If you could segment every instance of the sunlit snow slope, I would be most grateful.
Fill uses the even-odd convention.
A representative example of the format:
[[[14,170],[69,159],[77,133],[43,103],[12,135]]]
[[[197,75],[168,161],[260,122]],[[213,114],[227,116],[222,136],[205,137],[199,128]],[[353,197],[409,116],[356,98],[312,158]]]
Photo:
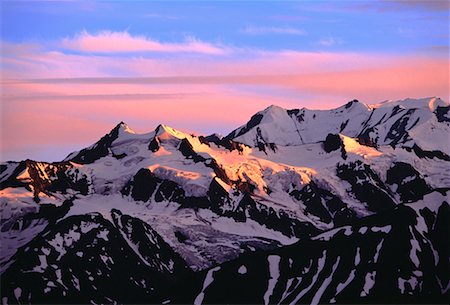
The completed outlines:
[[[448,232],[448,193],[450,186],[450,106],[438,98],[414,99],[388,101],[369,106],[355,100],[333,110],[286,109],[272,106],[252,116],[249,122],[233,131],[227,137],[190,135],[164,125],[146,134],[137,134],[122,122],[92,146],[72,153],[62,161],[52,163],[32,161],[7,162],[0,165],[0,183],[2,302],[7,303],[174,303],[313,303],[384,302],[383,297],[392,297],[394,302],[440,302],[448,297],[449,286],[449,254],[445,239]],[[231,295],[226,287],[239,292]]]

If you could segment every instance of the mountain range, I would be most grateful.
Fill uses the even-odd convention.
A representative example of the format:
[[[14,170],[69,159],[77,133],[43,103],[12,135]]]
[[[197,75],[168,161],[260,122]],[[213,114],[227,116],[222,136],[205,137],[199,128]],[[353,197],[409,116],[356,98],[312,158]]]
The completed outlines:
[[[2,304],[244,304],[398,303],[413,304],[448,303],[450,294],[449,209],[450,172],[450,106],[438,97],[383,102],[375,105],[367,105],[356,100],[332,110],[287,109],[271,106],[253,115],[248,122],[223,137],[217,134],[201,136],[188,134],[162,124],[147,134],[136,134],[126,123],[120,123],[93,145],[72,153],[60,162],[21,161],[0,163],[1,256],[0,261]]]

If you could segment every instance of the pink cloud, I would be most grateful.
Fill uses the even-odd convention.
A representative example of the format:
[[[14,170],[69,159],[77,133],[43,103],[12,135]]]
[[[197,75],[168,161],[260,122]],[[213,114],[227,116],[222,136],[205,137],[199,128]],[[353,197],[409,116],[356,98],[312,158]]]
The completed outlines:
[[[248,92],[252,90],[259,92],[275,87],[280,88],[279,93],[284,89],[294,98],[306,94],[313,97],[319,95],[333,96],[342,102],[344,98],[358,98],[368,102],[376,102],[390,98],[419,97],[436,95],[448,100],[448,89],[449,79],[447,59],[416,57],[394,58],[386,60],[372,57],[372,61],[365,58],[355,58],[346,68],[337,55],[338,60],[331,59],[329,55],[324,55],[322,61],[318,60],[314,70],[315,58],[309,57],[309,64],[295,63],[302,58],[292,56],[267,59],[261,58],[255,61],[230,63],[230,64],[204,61],[202,71],[214,71],[217,75],[195,75],[195,67],[188,63],[180,70],[176,70],[177,76],[145,77],[101,77],[68,79],[62,78],[24,82],[13,82],[3,85],[4,97],[29,97],[51,96],[53,100],[59,96],[88,95],[143,95],[147,94],[160,95],[173,95],[194,94],[199,96],[213,91],[222,92],[226,85],[236,91]],[[141,65],[137,66],[137,61],[132,61],[129,67],[131,72],[136,66],[136,75],[141,74],[141,69],[148,64],[144,59]],[[173,71],[171,65],[159,65],[158,70],[163,75]],[[274,94],[268,94],[267,99],[274,99]],[[270,72],[262,72],[261,66]],[[303,65],[303,69],[298,68]]]
[[[86,31],[84,31],[71,38],[64,38],[61,44],[63,48],[84,52],[103,53],[158,52],[187,52],[220,55],[225,53],[225,49],[215,45],[198,40],[192,37],[187,37],[185,42],[179,43],[165,43],[143,36],[133,36],[126,32],[122,32],[102,31],[96,34],[92,34]]]
[[[364,67],[342,71],[326,72],[320,72],[306,76],[301,76],[295,77],[281,81],[284,85],[288,85],[300,91],[305,90],[311,92],[333,94],[337,96],[341,96],[350,94],[367,102],[373,102],[377,100],[390,99],[401,99],[407,97],[423,97],[436,95],[448,101],[449,99],[449,64],[448,59],[433,59],[427,58],[415,57],[413,58],[406,58],[395,63],[384,64],[380,63],[378,67]]]
[[[216,93],[209,92],[202,95],[183,95],[176,98],[138,99],[133,97],[117,99],[113,96],[81,96],[77,98],[61,96],[55,100],[44,97],[31,99],[26,98],[3,101],[2,125],[8,128],[2,128],[2,151],[5,156],[13,156],[16,152],[18,158],[34,158],[35,148],[48,146],[61,147],[53,153],[54,160],[61,159],[72,151],[75,143],[80,149],[93,143],[110,130],[120,121],[126,121],[136,132],[143,133],[151,131],[161,122],[186,132],[201,134],[206,134],[214,132],[228,133],[234,127],[246,122],[251,115],[273,103],[281,102],[246,96],[238,96],[223,90]]]
[[[449,101],[449,62],[447,58],[412,55],[397,56],[388,54],[322,53],[288,51],[272,52],[250,50],[232,57],[212,56],[180,57],[175,54],[166,60],[144,57],[122,57],[81,54],[76,55],[45,50],[35,45],[4,44],[2,59],[2,107],[1,118],[3,129],[2,150],[5,156],[10,156],[17,152],[23,152],[17,155],[32,158],[36,147],[49,146],[65,148],[55,154],[56,158],[62,158],[69,153],[75,142],[81,148],[93,143],[120,121],[126,121],[138,132],[148,132],[161,122],[183,130],[201,133],[219,132],[226,133],[247,121],[251,115],[271,104],[276,104],[288,108],[304,107],[324,109],[341,105],[354,97],[368,103],[410,97],[438,96]]]
[[[168,58],[136,57],[125,57],[103,56],[88,54],[68,54],[58,51],[47,51],[32,45],[17,45],[4,43],[4,48],[2,56],[4,77],[17,78],[68,78],[91,77],[125,77],[212,76],[285,75],[297,75],[314,74],[318,72],[339,71],[385,66],[391,65],[406,58],[412,64],[419,56],[399,56],[386,54],[343,52],[306,52],[292,51],[236,50],[235,56],[218,57],[214,56],[203,56],[187,57],[174,54]]]

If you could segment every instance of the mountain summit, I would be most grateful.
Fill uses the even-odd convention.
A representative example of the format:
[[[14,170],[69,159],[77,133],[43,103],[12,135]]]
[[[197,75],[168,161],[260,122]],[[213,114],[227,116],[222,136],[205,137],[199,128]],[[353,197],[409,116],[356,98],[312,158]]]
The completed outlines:
[[[450,106],[436,97],[417,100],[389,101],[369,106],[354,100],[338,108],[329,110],[287,109],[271,106],[253,115],[247,123],[225,136],[193,136],[162,124],[147,134],[136,134],[123,121],[93,145],[70,154],[63,161],[50,163],[31,160],[1,163],[0,168],[1,257],[0,258],[2,303],[183,303],[187,304],[248,303],[254,304],[285,303],[447,303],[449,295],[450,280],[448,272],[450,257],[448,249],[450,158]]]
[[[435,124],[447,114],[448,105],[438,98],[430,98],[428,99],[407,99],[399,101],[388,101],[372,106],[366,105],[356,100],[351,101],[339,108],[328,110],[309,110],[304,108],[287,110],[276,106],[271,106],[253,116],[250,121],[230,133],[227,138],[253,146],[262,146],[271,143],[276,145],[291,146],[314,143],[324,140],[328,133],[335,134],[339,133],[349,137],[360,139],[369,140],[378,145],[389,145],[393,147],[406,146],[412,147],[417,141],[421,141],[425,136],[409,132],[413,129],[419,130],[422,124],[436,125],[438,131],[434,131],[439,139],[445,139],[448,131],[444,125]],[[430,125],[427,132],[433,129]],[[450,150],[446,149],[447,155]]]

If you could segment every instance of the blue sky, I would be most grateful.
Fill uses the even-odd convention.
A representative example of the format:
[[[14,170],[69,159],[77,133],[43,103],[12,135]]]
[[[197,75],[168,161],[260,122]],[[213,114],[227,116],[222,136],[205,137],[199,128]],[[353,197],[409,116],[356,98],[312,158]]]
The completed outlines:
[[[83,30],[94,33],[102,30],[119,31],[126,31],[133,35],[144,35],[163,41],[179,41],[189,35],[204,41],[220,43],[237,47],[256,48],[268,50],[290,49],[312,51],[310,50],[408,52],[430,52],[437,51],[448,45],[448,12],[445,8],[446,1],[422,1],[414,5],[409,1],[371,1],[196,1],[43,1],[2,1],[3,39],[10,42],[43,41],[50,43],[63,37],[72,36]]]
[[[26,158],[49,160],[60,160],[73,150],[92,144],[120,121],[125,121],[138,132],[148,132],[161,123],[186,131],[202,134],[217,132],[226,134],[246,121],[254,113],[272,104],[288,108],[302,108],[325,109],[339,106],[355,98],[369,104],[389,99],[418,98],[436,96],[449,101],[449,2],[445,0],[293,1],[39,1],[2,0],[1,4],[1,57],[2,73],[1,120],[4,127],[1,132],[1,160],[18,160]]]

